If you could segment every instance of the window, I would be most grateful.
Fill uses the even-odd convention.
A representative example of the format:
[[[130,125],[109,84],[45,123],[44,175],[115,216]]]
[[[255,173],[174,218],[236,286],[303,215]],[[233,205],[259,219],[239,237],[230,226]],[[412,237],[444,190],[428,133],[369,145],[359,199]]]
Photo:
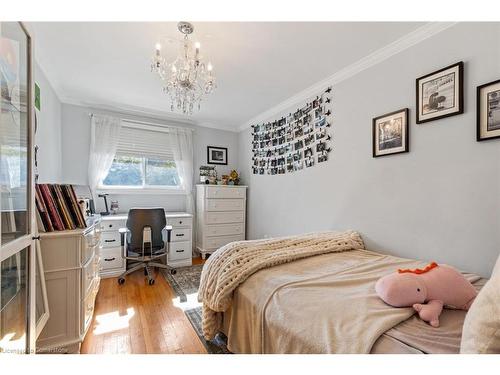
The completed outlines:
[[[145,189],[149,188],[164,189],[180,188],[181,184],[173,156],[173,151],[169,141],[168,134],[164,131],[156,131],[135,126],[127,126],[124,121],[121,129],[116,154],[113,162],[107,176],[103,180],[101,186],[103,189],[121,188]]]

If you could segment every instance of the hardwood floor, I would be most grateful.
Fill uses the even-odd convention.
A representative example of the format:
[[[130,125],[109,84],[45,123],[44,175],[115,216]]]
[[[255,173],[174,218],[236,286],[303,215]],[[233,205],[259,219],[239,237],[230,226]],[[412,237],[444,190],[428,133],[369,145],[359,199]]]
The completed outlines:
[[[127,277],[125,284],[119,285],[116,278],[102,279],[100,289],[97,297],[93,321],[80,350],[82,354],[132,353],[137,354],[155,353],[192,354],[207,352],[181,308],[174,306],[175,293],[161,274],[157,271],[155,285],[149,286],[142,272],[138,271]],[[193,264],[202,264],[202,259],[194,258]]]

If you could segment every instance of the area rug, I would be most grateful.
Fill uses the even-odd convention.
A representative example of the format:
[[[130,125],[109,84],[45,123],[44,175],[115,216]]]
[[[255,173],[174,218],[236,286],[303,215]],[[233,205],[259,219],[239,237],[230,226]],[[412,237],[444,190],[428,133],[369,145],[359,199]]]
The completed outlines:
[[[200,304],[196,302],[196,298],[200,280],[201,272],[204,265],[195,265],[187,267],[177,268],[177,274],[171,275],[169,271],[162,271],[163,275],[174,291],[179,300],[179,307],[182,308],[185,314],[193,327],[199,338],[209,354],[230,354],[226,347],[227,339],[223,334],[218,334],[213,340],[209,341],[205,340],[202,333],[202,308]]]

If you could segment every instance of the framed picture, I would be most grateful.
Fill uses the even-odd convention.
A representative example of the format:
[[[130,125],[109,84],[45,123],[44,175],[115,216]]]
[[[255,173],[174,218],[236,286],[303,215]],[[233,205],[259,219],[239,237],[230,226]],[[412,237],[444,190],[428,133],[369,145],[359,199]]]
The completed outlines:
[[[496,138],[500,138],[500,79],[477,87],[477,141],[481,141]]]
[[[228,164],[227,157],[227,148],[210,146],[207,146],[207,163],[209,164],[226,165]]]
[[[396,111],[374,118],[372,126],[373,150],[373,157],[377,157],[401,153],[409,152],[409,135],[408,118],[409,110],[407,108]]]
[[[459,62],[450,66],[416,79],[416,123],[419,124],[430,121],[463,113],[463,62]]]

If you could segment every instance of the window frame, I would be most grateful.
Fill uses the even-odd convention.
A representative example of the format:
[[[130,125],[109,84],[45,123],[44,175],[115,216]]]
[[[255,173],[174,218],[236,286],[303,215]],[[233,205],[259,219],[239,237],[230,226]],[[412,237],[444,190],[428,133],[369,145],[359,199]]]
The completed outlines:
[[[146,171],[148,155],[144,155],[140,157],[142,160],[142,165],[143,177],[141,186],[123,185],[104,185],[103,180],[100,181],[97,187],[98,191],[102,192],[118,194],[122,193],[131,194],[168,194],[185,195],[186,193],[185,189],[181,185],[175,186],[153,185],[146,185]],[[131,156],[117,152],[115,156],[119,155],[126,156]]]

